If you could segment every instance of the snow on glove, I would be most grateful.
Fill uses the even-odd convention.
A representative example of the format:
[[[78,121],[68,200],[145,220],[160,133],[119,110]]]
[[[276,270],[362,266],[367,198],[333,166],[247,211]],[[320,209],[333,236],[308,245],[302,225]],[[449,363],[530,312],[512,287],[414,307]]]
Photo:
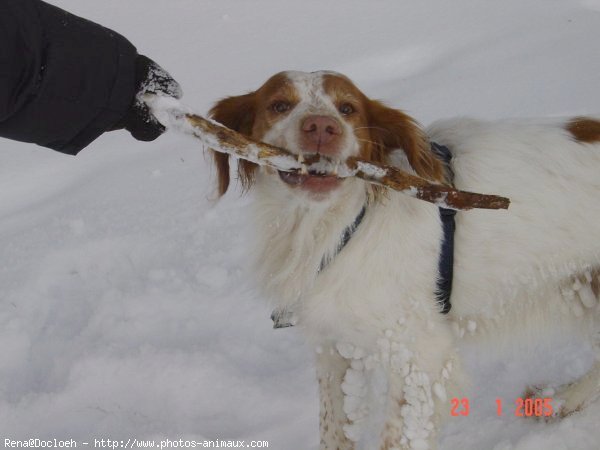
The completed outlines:
[[[137,88],[134,102],[129,110],[120,122],[115,125],[114,130],[121,129],[125,129],[129,131],[135,139],[142,141],[153,141],[165,131],[165,127],[160,124],[151,113],[147,105],[140,99],[143,94],[150,93],[161,94],[179,99],[182,95],[182,91],[180,85],[161,67],[153,61],[145,56],[138,55],[135,62],[135,84]]]

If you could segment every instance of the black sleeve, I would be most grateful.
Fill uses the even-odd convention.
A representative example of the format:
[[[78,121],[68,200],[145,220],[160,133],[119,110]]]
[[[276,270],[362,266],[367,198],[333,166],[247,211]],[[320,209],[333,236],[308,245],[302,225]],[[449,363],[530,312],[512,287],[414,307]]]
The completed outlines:
[[[137,52],[131,43],[117,33],[39,0],[0,0],[0,136],[16,140],[35,143],[67,154],[76,154],[122,118],[132,104],[135,93],[134,65]]]

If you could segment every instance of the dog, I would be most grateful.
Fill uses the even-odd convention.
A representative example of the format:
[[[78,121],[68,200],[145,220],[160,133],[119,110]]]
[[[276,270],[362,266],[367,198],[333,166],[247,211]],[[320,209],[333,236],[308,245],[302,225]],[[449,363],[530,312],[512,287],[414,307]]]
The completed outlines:
[[[468,191],[499,194],[512,199],[508,211],[475,210],[456,213],[450,237],[437,206],[362,181],[318,172],[282,172],[240,160],[236,170],[243,188],[254,190],[256,275],[266,297],[272,300],[280,321],[283,316],[299,326],[315,349],[320,398],[320,449],[436,449],[439,429],[450,409],[449,402],[467,383],[457,350],[457,339],[475,324],[481,333],[513,333],[523,328],[538,336],[552,326],[571,326],[597,346],[600,261],[600,120],[589,116],[569,119],[483,121],[463,118],[440,121],[425,129],[403,112],[367,97],[344,75],[327,71],[307,73],[291,71],[275,74],[256,91],[219,100],[209,113],[213,119],[247,136],[286,149],[302,158],[317,153],[342,162],[353,155],[378,163],[396,166],[428,180]],[[553,415],[570,415],[599,393],[600,366],[597,362],[586,376],[555,394],[563,406]],[[451,236],[453,242],[450,305],[440,301],[441,249]],[[231,184],[229,155],[213,152],[221,196]],[[445,158],[436,148],[448,150]]]

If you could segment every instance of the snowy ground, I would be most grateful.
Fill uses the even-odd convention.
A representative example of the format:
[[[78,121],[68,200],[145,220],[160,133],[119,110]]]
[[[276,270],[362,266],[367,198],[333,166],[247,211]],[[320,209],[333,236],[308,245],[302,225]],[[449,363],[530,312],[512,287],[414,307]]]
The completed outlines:
[[[210,168],[201,148],[186,138],[168,134],[150,145],[135,142],[123,131],[103,136],[76,158],[0,139],[0,446],[6,438],[205,438],[269,440],[272,449],[301,450],[317,448],[317,400],[311,353],[295,329],[271,331],[270,311],[258,296],[247,273],[245,238],[241,230],[250,200],[229,194],[217,204],[213,200]],[[367,94],[402,108],[424,123],[456,114],[492,118],[512,116],[556,116],[600,112],[600,0],[472,0],[400,2],[393,0],[280,1],[110,0],[51,0],[55,4],[120,31],[173,74],[185,89],[185,102],[203,113],[217,98],[254,89],[272,73],[286,69],[334,69],[348,74]],[[502,351],[481,343],[463,346],[474,384],[470,417],[456,419],[444,430],[441,449],[493,450],[600,449],[599,406],[554,425],[515,418],[508,406],[528,382],[546,380],[565,381],[583,372],[590,361],[589,351],[557,335],[548,344],[530,343],[507,359]],[[501,396],[507,405],[504,417],[497,418],[494,400]]]

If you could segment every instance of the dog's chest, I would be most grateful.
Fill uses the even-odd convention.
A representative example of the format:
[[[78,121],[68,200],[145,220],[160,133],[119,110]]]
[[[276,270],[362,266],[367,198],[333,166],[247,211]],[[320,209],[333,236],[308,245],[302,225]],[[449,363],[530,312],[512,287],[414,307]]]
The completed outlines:
[[[268,274],[266,285],[277,306],[293,309],[302,326],[309,329],[309,334],[352,342],[372,338],[383,329],[395,327],[400,320],[439,314],[435,294],[442,232],[437,209],[418,201],[392,195],[383,205],[370,205],[361,223],[343,249],[333,257],[323,270],[318,270],[324,255],[341,239],[341,230],[320,229],[321,235],[312,233],[302,237],[303,224],[285,227],[288,237],[270,242],[271,249],[262,255],[263,273]]]

